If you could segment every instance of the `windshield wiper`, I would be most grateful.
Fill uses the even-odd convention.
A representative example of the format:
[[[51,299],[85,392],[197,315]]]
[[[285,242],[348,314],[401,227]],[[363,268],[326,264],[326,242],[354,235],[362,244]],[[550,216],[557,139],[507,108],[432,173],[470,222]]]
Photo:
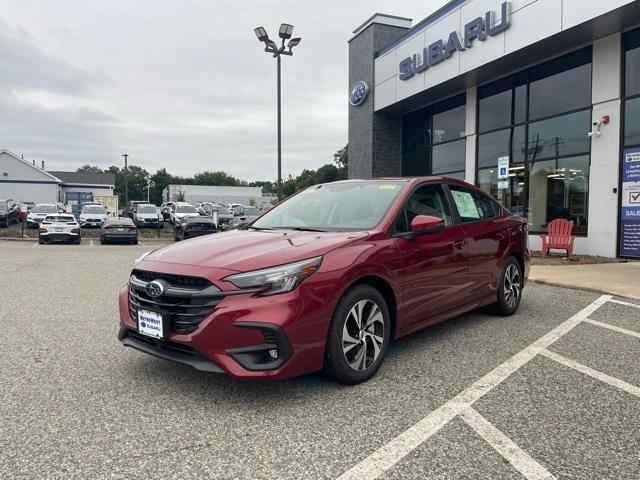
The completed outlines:
[[[258,227],[251,225],[249,225],[244,228],[248,229],[252,229],[260,231],[263,230],[274,230],[273,228],[263,227]]]
[[[327,230],[323,230],[314,228],[306,227],[278,227],[278,229],[285,229],[299,231],[318,232],[327,232]]]

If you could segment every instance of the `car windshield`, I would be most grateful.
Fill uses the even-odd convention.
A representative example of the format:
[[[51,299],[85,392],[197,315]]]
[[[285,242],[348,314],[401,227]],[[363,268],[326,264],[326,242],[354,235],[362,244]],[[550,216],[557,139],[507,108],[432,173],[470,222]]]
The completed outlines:
[[[55,213],[58,211],[58,207],[53,205],[39,205],[32,208],[31,212],[34,213]]]
[[[137,209],[138,213],[156,213],[156,207],[151,205],[142,205],[144,206],[139,206]]]
[[[105,214],[106,212],[105,208],[101,206],[86,206],[82,209],[82,213],[89,214]]]
[[[187,205],[189,206],[178,206],[175,210],[179,213],[195,213],[196,211],[193,206]]]
[[[349,182],[328,184],[310,187],[270,210],[251,225],[255,228],[274,228],[331,231],[352,231],[365,230],[375,227],[381,220],[402,189],[403,182],[378,182]]]
[[[260,213],[258,209],[253,207],[249,207],[245,209],[245,215],[252,215],[256,216]]]
[[[213,211],[214,211],[220,214],[229,214],[229,210],[228,209],[224,207],[220,207],[216,206],[217,207],[213,207]]]

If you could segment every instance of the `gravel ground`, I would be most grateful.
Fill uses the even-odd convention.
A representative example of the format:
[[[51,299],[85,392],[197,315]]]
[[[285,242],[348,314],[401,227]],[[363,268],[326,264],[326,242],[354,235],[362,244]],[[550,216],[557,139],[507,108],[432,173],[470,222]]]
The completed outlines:
[[[503,363],[594,301],[600,295],[534,284],[527,286],[519,314],[502,319],[483,312],[470,313],[395,342],[378,375],[364,385],[346,387],[330,383],[317,374],[279,383],[237,382],[150,357],[118,344],[116,292],[126,281],[134,258],[151,249],[148,241],[139,246],[60,245],[42,246],[28,242],[0,242],[2,294],[0,352],[0,478],[296,478],[336,478]],[[473,404],[476,410],[552,475],[564,478],[640,478],[640,397],[538,355]],[[458,416],[384,472],[383,478],[523,478],[520,472]],[[638,385],[638,337],[582,322],[548,349],[632,385]],[[608,302],[590,316],[595,320],[640,333],[640,309]]]

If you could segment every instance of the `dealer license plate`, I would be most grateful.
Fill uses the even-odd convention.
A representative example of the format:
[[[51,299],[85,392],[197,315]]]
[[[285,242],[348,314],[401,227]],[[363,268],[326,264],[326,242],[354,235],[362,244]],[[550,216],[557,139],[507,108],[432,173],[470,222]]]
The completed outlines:
[[[61,232],[64,230],[61,228],[55,228],[54,231],[57,232]]]
[[[126,230],[123,228],[117,228],[116,230],[119,232],[123,232]]]
[[[139,333],[150,337],[161,339],[164,338],[163,319],[161,315],[155,312],[143,310],[138,310],[138,329]]]

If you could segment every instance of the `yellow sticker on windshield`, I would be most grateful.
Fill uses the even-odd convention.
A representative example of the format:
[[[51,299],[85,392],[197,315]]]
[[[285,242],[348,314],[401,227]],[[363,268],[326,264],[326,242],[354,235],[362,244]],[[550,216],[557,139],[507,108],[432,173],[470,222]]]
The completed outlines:
[[[386,185],[382,184],[384,185],[379,185],[378,189],[389,190],[390,190],[398,188],[398,186],[396,185]]]

